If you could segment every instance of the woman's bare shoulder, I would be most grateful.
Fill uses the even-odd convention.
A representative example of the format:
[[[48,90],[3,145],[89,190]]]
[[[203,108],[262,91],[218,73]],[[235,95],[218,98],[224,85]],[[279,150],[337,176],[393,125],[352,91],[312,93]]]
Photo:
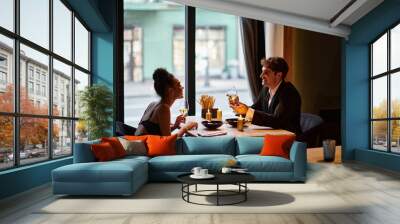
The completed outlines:
[[[162,104],[162,103],[157,107],[157,111],[161,114],[169,114],[170,112],[170,107],[166,104]]]

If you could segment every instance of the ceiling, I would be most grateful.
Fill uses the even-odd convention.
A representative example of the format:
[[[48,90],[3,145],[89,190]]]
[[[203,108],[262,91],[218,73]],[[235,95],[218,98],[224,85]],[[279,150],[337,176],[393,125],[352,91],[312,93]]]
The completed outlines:
[[[351,31],[351,25],[357,21],[363,16],[384,1],[382,0],[246,0],[169,0],[171,1],[191,6],[204,8],[228,13],[239,16],[256,19],[268,22],[290,26],[343,37],[347,38]]]
[[[240,3],[262,8],[270,9],[274,9],[280,11],[303,16],[306,16],[318,19],[329,20],[352,0],[253,0],[249,1],[237,0],[223,0],[229,2]]]

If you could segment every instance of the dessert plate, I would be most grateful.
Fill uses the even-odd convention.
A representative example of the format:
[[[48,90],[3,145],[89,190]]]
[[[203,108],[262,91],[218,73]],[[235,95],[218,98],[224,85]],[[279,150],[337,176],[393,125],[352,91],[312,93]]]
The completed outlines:
[[[215,176],[211,174],[203,175],[196,175],[192,174],[191,176],[190,174],[190,178],[197,179],[210,179],[215,177]]]

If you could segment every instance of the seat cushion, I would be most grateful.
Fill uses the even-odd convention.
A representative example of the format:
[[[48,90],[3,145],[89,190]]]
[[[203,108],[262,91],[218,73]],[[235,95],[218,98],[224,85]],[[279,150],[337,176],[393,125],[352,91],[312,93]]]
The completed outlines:
[[[150,172],[155,172],[159,171],[168,172],[190,172],[193,167],[202,167],[208,169],[212,172],[219,171],[227,162],[229,160],[236,159],[230,155],[211,154],[213,155],[185,155],[163,156],[155,157],[149,160],[149,168]]]
[[[236,155],[255,154],[259,154],[261,150],[263,147],[264,142],[264,138],[262,137],[238,137],[236,138],[237,144]]]
[[[289,160],[282,157],[272,156],[249,155],[239,155],[235,157],[238,161],[241,168],[247,168],[249,172],[292,172],[293,170],[293,163]]]
[[[182,138],[182,152],[178,152],[177,154],[193,155],[208,154],[218,154],[235,155],[235,141],[234,137],[230,136],[219,136],[217,137],[188,137]]]
[[[147,172],[147,165],[145,161],[138,159],[123,159],[114,161],[102,162],[80,163],[67,165],[56,169],[52,171],[53,177],[53,181],[64,182],[131,182],[132,176],[137,172]]]

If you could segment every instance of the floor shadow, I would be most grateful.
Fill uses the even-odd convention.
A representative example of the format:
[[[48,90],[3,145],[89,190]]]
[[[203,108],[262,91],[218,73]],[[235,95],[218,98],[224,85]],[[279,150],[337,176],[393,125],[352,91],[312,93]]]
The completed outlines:
[[[252,190],[248,192],[247,201],[237,204],[234,206],[251,207],[256,207],[275,206],[289,204],[295,201],[295,199],[292,195],[284,193],[273,191]],[[220,203],[227,204],[241,200],[243,196],[230,196],[226,197],[220,197]],[[206,199],[207,202],[211,204],[216,204],[216,193],[212,193]]]

